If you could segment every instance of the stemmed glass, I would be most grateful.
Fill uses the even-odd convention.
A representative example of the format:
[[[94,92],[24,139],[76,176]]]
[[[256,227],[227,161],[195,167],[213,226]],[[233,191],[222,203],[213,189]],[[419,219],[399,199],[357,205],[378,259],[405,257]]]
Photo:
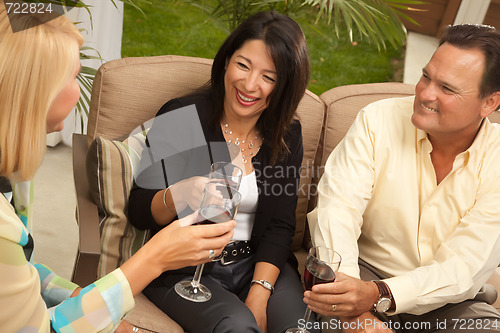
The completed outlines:
[[[241,169],[231,163],[221,162],[217,162],[212,165],[212,170],[209,176],[210,180],[206,185],[203,192],[198,215],[198,224],[209,224],[225,222],[234,218],[241,201],[241,195],[237,190],[240,184],[242,175]],[[204,264],[197,265],[195,273],[191,281],[181,281],[176,284],[174,288],[178,295],[188,300],[195,302],[207,302],[211,297],[211,291],[200,282]]]
[[[329,248],[322,246],[318,246],[310,248],[306,261],[304,275],[304,282],[306,290],[311,290],[312,286],[323,283],[333,282],[335,279],[335,273],[337,272],[341,262],[341,256],[335,251]],[[300,328],[288,328],[285,333],[310,333],[304,328]],[[312,311],[307,307],[304,317],[304,325],[307,325]]]
[[[209,176],[210,180],[216,182],[222,183],[235,189],[238,190],[242,179],[243,171],[237,166],[231,163],[227,162],[214,162],[211,166],[211,172]]]

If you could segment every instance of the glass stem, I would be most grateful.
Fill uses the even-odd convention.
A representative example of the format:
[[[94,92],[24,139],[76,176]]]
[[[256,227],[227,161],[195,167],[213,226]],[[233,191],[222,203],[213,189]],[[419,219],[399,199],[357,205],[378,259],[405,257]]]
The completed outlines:
[[[307,306],[304,316],[304,322],[306,326],[309,321],[311,313],[311,310]],[[303,332],[307,332],[307,330],[303,329]]]
[[[201,265],[197,265],[196,270],[191,283],[193,287],[198,288],[200,284],[200,280],[202,275],[203,267],[204,269],[204,264],[199,264]]]

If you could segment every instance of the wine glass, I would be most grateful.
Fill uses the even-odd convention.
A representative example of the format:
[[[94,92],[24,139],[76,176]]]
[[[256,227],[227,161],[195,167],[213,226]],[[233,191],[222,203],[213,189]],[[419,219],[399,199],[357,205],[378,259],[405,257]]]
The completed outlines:
[[[242,179],[243,171],[237,166],[231,163],[227,162],[220,161],[218,162],[214,162],[211,166],[211,171],[209,177],[211,181],[223,183],[226,185],[238,190]]]
[[[341,262],[341,256],[335,251],[329,248],[322,246],[319,246],[310,248],[306,261],[304,275],[304,282],[306,290],[311,290],[313,285],[331,282],[335,281],[335,273],[337,272]],[[306,329],[297,327],[298,328],[288,328],[285,333],[309,333]],[[304,325],[307,325],[311,312],[311,310],[307,307],[304,317]]]
[[[225,222],[234,218],[241,200],[241,194],[235,188],[228,186],[222,186],[218,183],[208,182],[203,191],[199,212],[198,210],[198,224],[211,224]],[[202,273],[204,264],[197,265],[195,273],[191,281],[180,281],[175,286],[175,290],[182,298],[195,302],[207,302],[211,297],[211,291],[207,287],[200,283]]]

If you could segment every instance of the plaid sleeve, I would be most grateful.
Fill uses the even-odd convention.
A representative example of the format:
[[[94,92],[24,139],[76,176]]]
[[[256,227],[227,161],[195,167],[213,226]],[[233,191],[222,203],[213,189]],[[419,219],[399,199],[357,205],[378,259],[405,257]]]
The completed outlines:
[[[37,270],[40,277],[41,287],[41,294],[44,301],[49,308],[57,305],[70,297],[72,292],[79,286],[55,274],[51,269],[44,265],[40,264],[36,264],[34,265]]]
[[[127,280],[120,269],[115,270],[82,290],[77,297],[69,298],[55,307],[49,309],[53,329],[57,332],[112,332],[118,325],[124,317],[134,306],[134,299]]]

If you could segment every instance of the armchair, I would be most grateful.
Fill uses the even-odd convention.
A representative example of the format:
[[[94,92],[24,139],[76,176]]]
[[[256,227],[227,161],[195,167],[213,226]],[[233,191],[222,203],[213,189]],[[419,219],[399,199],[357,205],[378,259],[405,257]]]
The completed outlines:
[[[131,226],[126,220],[126,207],[131,184],[134,165],[140,149],[128,140],[123,141],[133,130],[154,116],[159,108],[169,99],[187,94],[206,83],[210,76],[212,60],[179,56],[158,56],[156,57],[126,58],[109,62],[101,66],[95,78],[92,92],[87,135],[74,134],[73,141],[74,177],[77,194],[77,217],[80,241],[73,273],[73,281],[81,285],[87,285],[121,264],[139,247],[147,236]],[[306,215],[315,205],[315,187],[321,175],[321,167],[330,153],[347,131],[359,110],[365,105],[382,98],[413,95],[413,86],[400,83],[378,83],[337,87],[318,96],[307,90],[298,108],[303,131],[304,157],[302,165],[299,197],[296,213],[297,226],[292,245],[302,268],[305,261],[307,245],[309,241]],[[136,308],[125,318],[144,332],[183,332],[182,328],[140,294],[136,299]],[[496,288],[500,289],[500,276],[496,274]],[[500,116],[495,113],[493,121],[500,121]]]
[[[92,92],[87,135],[74,134],[73,141],[74,175],[77,194],[77,217],[80,241],[72,280],[81,285],[86,285],[118,266],[132,254],[147,236],[128,224],[125,213],[131,182],[131,171],[134,159],[139,154],[127,139],[123,143],[118,138],[123,138],[149,119],[153,118],[159,108],[169,99],[187,94],[206,83],[210,76],[211,60],[178,56],[160,56],[156,57],[128,58],[112,61],[101,66],[95,78]],[[299,116],[303,119],[304,159],[300,185],[307,189],[312,179],[314,161],[317,153],[324,116],[325,105],[316,95],[307,91],[299,107]],[[157,308],[141,294],[137,297],[134,311],[126,319],[146,332],[183,332],[182,328]],[[304,194],[299,200],[297,212],[297,229],[293,243],[294,249],[300,250],[304,238],[308,196]]]

